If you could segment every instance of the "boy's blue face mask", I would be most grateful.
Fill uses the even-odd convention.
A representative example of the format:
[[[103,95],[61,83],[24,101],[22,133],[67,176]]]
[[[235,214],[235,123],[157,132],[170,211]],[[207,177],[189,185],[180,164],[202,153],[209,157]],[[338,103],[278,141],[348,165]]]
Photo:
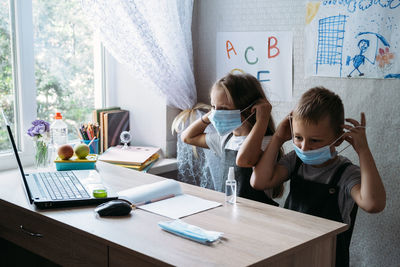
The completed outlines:
[[[241,113],[253,105],[250,105],[241,111],[239,110],[213,110],[209,117],[208,118],[216,130],[219,135],[222,136],[227,134],[231,132],[241,126],[247,119],[251,117],[254,113],[253,113],[247,118],[242,122],[241,119]]]
[[[334,144],[336,140],[330,145],[328,145],[314,150],[304,151],[298,147],[292,142],[292,144],[297,155],[303,162],[303,163],[311,165],[319,165],[324,163],[331,159],[332,159],[337,156],[337,152],[336,150],[332,153],[331,154],[330,146]]]
[[[294,142],[292,142],[292,145],[297,155],[302,161],[304,163],[310,165],[320,165],[337,156],[337,154],[338,154],[336,150],[335,151],[331,153],[331,151],[330,147],[336,143],[343,135],[343,134],[340,136],[329,145],[316,149],[307,151],[304,151],[300,148],[296,146]],[[348,147],[347,145],[347,147],[340,151],[341,152]],[[290,118],[288,122],[291,122]],[[292,126],[290,125],[290,126],[292,130]],[[292,135],[293,137],[293,132]]]

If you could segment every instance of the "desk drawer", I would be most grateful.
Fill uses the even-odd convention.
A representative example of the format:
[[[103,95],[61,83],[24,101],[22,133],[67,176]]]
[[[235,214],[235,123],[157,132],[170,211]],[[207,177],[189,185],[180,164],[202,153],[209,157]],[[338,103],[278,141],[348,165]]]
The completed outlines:
[[[0,202],[0,236],[32,252],[63,266],[107,266],[107,246],[89,238],[72,230],[60,223],[33,212],[25,210],[7,203]]]
[[[109,267],[130,266],[139,266],[143,267],[158,266],[173,266],[158,260],[143,255],[123,248],[121,248],[109,247]]]

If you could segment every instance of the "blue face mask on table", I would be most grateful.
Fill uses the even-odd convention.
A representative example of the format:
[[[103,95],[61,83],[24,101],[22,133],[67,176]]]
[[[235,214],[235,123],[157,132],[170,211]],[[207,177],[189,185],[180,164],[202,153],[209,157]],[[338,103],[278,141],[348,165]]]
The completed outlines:
[[[221,232],[212,231],[206,230],[197,226],[189,224],[177,219],[178,220],[166,221],[161,221],[157,224],[164,230],[182,237],[186,238],[205,244],[209,244],[218,240],[222,237],[223,233]]]
[[[209,117],[208,118],[220,136],[226,135],[241,126],[247,119],[251,117],[254,113],[253,113],[247,118],[242,122],[241,119],[241,113],[253,105],[249,105],[249,106],[242,110],[243,111],[237,110],[213,110]]]

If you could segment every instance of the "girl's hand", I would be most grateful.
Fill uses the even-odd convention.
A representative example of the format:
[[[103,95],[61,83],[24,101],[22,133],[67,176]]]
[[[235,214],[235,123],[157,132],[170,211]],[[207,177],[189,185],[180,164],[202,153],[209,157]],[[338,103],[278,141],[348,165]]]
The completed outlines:
[[[278,126],[274,135],[275,136],[283,143],[291,139],[292,139],[291,120],[292,120],[291,113],[285,117]]]
[[[344,132],[343,138],[352,145],[355,150],[358,154],[365,150],[365,149],[369,149],[368,146],[365,130],[366,122],[365,115],[362,111],[361,116],[361,123],[353,119],[349,118],[345,119],[345,121],[350,123],[354,125],[353,126],[349,125],[343,125],[342,127],[347,130],[349,131],[345,133]]]
[[[271,112],[272,108],[271,104],[269,103],[267,99],[259,99],[253,106],[251,109],[252,114],[253,113],[256,112],[256,121],[260,121],[264,120],[269,117]],[[267,122],[268,123],[269,118]]]
[[[209,117],[213,110],[211,108],[211,110],[206,113],[207,114],[202,115],[201,119],[203,123],[208,124],[212,123],[211,122],[209,119]]]

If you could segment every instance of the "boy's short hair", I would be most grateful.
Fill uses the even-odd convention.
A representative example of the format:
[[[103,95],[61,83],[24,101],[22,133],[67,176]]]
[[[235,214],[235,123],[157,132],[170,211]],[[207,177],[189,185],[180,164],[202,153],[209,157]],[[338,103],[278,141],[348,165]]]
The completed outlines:
[[[344,109],[343,104],[339,96],[331,91],[323,87],[314,87],[305,92],[302,96],[300,100],[293,113],[293,116],[297,119],[303,120],[307,123],[311,123],[316,124],[327,116],[329,116],[331,126],[335,134],[341,134],[344,129],[340,126],[344,124]]]

